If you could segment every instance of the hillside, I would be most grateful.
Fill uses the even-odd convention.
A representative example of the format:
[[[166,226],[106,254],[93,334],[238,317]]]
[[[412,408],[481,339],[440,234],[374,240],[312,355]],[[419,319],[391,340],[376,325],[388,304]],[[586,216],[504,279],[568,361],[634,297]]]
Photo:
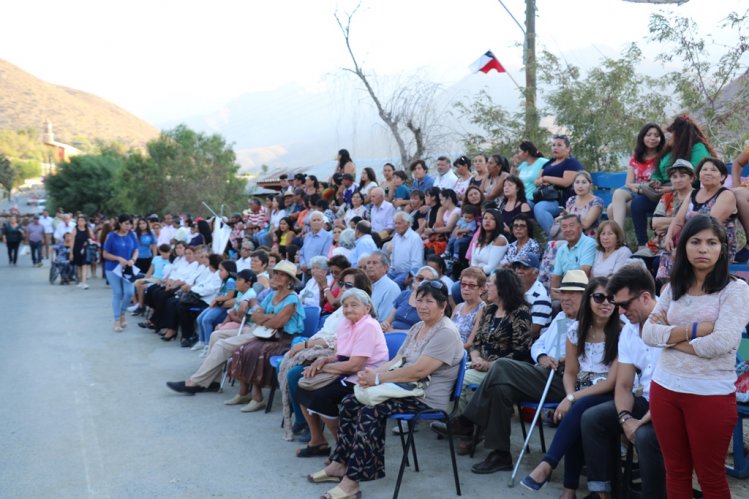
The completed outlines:
[[[48,83],[39,79],[4,60],[0,60],[0,129],[17,130],[27,128],[41,130],[46,118],[52,121],[57,140],[69,143],[74,136],[82,136],[92,140],[118,141],[129,146],[142,146],[149,140],[158,136],[158,130],[142,120],[113,104],[97,96],[73,89]]]

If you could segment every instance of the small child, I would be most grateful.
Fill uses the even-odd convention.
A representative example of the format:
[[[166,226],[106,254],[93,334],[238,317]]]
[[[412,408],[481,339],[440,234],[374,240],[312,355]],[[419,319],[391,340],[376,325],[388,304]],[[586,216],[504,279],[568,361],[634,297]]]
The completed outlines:
[[[459,260],[460,256],[461,250],[466,251],[477,228],[477,220],[481,214],[480,208],[474,205],[466,204],[461,209],[461,217],[458,221],[449,239],[445,255],[446,264],[450,270],[453,263]]]

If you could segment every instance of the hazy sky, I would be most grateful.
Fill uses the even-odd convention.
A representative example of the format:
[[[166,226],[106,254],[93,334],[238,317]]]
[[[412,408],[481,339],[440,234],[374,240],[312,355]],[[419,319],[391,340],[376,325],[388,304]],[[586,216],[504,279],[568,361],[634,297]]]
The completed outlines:
[[[222,0],[211,2],[192,0],[132,0],[124,3],[105,0],[30,0],[9,2],[3,8],[3,26],[0,32],[0,57],[43,79],[97,94],[155,124],[215,110],[226,101],[245,92],[273,89],[291,82],[315,89],[350,62],[332,13],[351,9],[356,3],[346,0]],[[367,0],[353,21],[353,46],[365,67],[382,75],[396,75],[420,69],[436,81],[449,84],[466,76],[470,63],[490,48],[516,79],[522,83],[522,33],[497,0]],[[746,8],[746,0],[692,0],[680,7],[665,7],[614,0],[537,0],[538,45],[568,58],[572,64],[584,65],[595,62],[576,60],[575,54],[592,47],[607,55],[616,56],[629,41],[644,42],[649,14],[663,8],[697,19],[703,27],[715,29],[720,19],[731,10],[741,11]],[[525,5],[524,0],[503,0],[522,24]]]

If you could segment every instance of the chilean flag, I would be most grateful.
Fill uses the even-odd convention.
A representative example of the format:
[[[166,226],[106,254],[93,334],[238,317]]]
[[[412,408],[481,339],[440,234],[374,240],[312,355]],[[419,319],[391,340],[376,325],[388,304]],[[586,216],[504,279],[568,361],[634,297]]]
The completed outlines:
[[[488,51],[484,54],[469,67],[474,72],[480,72],[487,73],[493,69],[500,73],[506,72],[505,68],[501,64],[491,51]]]

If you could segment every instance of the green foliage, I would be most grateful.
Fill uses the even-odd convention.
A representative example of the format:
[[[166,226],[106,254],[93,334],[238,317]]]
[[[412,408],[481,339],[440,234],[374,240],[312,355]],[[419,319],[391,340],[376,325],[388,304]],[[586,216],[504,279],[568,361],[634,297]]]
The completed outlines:
[[[115,181],[119,172],[124,166],[126,158],[121,155],[109,152],[96,155],[81,155],[72,157],[70,161],[59,166],[56,174],[47,178],[46,187],[49,199],[49,207],[53,210],[59,208],[70,211],[81,211],[88,215],[92,215],[99,212],[114,213],[121,211],[121,207],[115,202]]]
[[[732,11],[721,23],[720,28],[724,33],[729,31],[735,34],[735,41],[724,47],[725,52],[718,56],[710,52],[720,50],[712,40],[712,36],[700,37],[697,24],[692,19],[659,13],[651,15],[649,22],[650,39],[664,46],[665,50],[658,56],[663,62],[681,61],[682,67],[678,70],[670,73],[664,77],[673,85],[682,110],[694,114],[716,148],[729,158],[739,152],[747,135],[747,117],[749,113],[749,76],[746,72],[749,49],[749,36],[745,33],[749,22],[749,10],[741,14]]]
[[[4,154],[0,153],[0,185],[5,188],[9,192],[11,192],[13,187],[16,176],[16,170],[12,166],[10,161]]]
[[[546,112],[554,117],[555,124],[564,129],[571,135],[574,156],[589,170],[620,170],[634,147],[634,139],[642,126],[647,122],[664,122],[668,97],[657,90],[659,85],[656,80],[638,74],[637,66],[641,60],[641,50],[632,43],[618,59],[605,58],[584,76],[578,68],[564,64],[553,54],[544,52],[539,63],[539,71],[542,81],[551,87],[545,92]]]
[[[14,131],[12,130],[0,130],[0,153],[12,160],[16,159],[33,159],[42,162],[47,158],[47,150],[41,140],[37,131],[32,129]]]
[[[243,182],[235,176],[239,168],[234,152],[220,135],[207,135],[190,130],[183,124],[172,130],[162,132],[160,137],[147,144],[147,155],[131,153],[117,180],[119,190],[117,198],[122,206],[133,212],[186,212],[207,214],[202,201],[217,210],[223,203],[231,209],[239,209],[244,206]]]
[[[36,159],[17,159],[12,162],[13,167],[16,169],[17,174],[15,184],[17,186],[21,185],[26,179],[37,178],[42,176],[42,163]]]
[[[511,154],[516,151],[524,130],[523,114],[519,113],[514,114],[510,113],[501,106],[494,104],[492,97],[483,89],[474,98],[472,102],[458,102],[455,106],[460,121],[466,120],[480,132],[470,131],[463,134],[463,141],[466,155],[473,156],[479,153],[491,153],[498,152],[505,155]]]

